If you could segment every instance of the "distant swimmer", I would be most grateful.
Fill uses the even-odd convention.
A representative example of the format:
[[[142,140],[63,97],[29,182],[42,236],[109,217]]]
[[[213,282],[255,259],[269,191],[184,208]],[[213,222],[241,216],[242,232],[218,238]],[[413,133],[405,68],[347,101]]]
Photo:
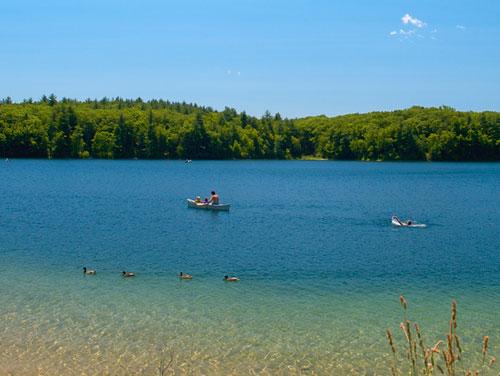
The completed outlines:
[[[136,273],[132,272],[123,271],[122,274],[123,277],[133,277],[136,275],[134,274]]]
[[[225,277],[224,275],[224,281],[229,282],[235,282],[239,281],[239,278],[235,277],[230,277],[226,275]]]
[[[404,224],[398,217],[394,215],[393,217],[392,215],[392,222],[395,226],[396,225],[404,226]]]
[[[219,197],[215,191],[211,191],[211,196],[209,200],[208,199],[208,203],[216,205],[219,205]]]
[[[423,228],[427,227],[426,224],[418,223],[416,221],[412,220],[401,220],[396,216],[392,216],[392,224],[395,226],[401,227],[418,228]]]
[[[193,278],[192,275],[186,274],[182,272],[180,272],[179,277],[180,279],[191,280]]]
[[[83,267],[83,271],[84,275],[96,275],[96,270],[90,269],[85,268],[87,267]]]

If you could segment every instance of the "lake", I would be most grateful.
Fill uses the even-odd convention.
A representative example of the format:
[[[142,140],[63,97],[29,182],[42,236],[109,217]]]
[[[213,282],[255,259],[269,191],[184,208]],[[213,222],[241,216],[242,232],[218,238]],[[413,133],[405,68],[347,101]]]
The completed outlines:
[[[136,374],[157,375],[162,360],[179,374],[232,375],[253,374],[388,375],[391,358],[384,331],[391,327],[399,344],[403,337],[398,328],[402,318],[399,295],[404,294],[409,302],[411,319],[420,322],[429,345],[447,332],[451,299],[458,300],[459,320],[458,332],[466,349],[479,354],[483,335],[490,335],[490,350],[500,356],[500,163],[378,163],[311,161],[194,161],[190,164],[178,161],[61,161],[15,160],[0,163],[0,374],[25,375]],[[218,191],[222,202],[232,203],[231,212],[208,212],[186,208],[186,197],[207,196],[212,189]],[[393,213],[428,225],[423,229],[395,228],[390,224]],[[193,281],[181,281],[176,277],[180,271],[194,275]],[[241,277],[239,283],[223,283],[225,274]],[[82,266],[97,269],[97,276],[83,276]],[[136,278],[121,278],[122,269],[136,272]]]

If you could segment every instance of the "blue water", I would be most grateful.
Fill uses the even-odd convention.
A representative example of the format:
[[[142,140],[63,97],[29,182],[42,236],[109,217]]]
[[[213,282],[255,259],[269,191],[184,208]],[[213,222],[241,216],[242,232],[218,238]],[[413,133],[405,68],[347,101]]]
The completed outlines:
[[[180,372],[201,372],[205,374],[277,373],[294,368],[319,374],[387,374],[387,350],[384,340],[384,329],[400,325],[399,293],[405,293],[416,320],[426,325],[433,339],[446,331],[450,301],[457,298],[463,324],[462,333],[472,349],[488,333],[494,350],[499,349],[500,331],[500,164],[315,162],[265,161],[248,162],[104,161],[47,161],[15,160],[0,163],[0,335],[0,373],[26,374],[78,372],[124,374],[142,372],[153,374],[164,349],[176,359],[173,366]],[[207,196],[213,188],[232,206],[230,213],[213,213],[186,208],[186,197]],[[393,214],[427,224],[425,229],[393,228],[389,220]],[[175,277],[180,270],[194,275],[194,280],[183,284]],[[236,285],[221,282],[225,274],[237,275],[242,280]],[[82,278],[82,266],[98,269],[95,277]],[[119,274],[124,269],[138,273],[134,280],[123,280]]]

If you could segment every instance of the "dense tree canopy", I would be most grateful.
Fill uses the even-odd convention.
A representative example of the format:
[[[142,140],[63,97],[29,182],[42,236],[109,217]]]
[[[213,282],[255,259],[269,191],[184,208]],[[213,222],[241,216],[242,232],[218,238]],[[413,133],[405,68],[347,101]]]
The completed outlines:
[[[259,119],[229,108],[221,112],[194,104],[176,103],[160,100],[143,101],[140,97],[134,100],[120,98],[78,101],[65,98],[59,100],[53,95],[43,97],[38,101],[28,100],[14,104],[9,97],[0,102],[0,156],[11,158],[71,158],[210,159],[277,159],[322,158],[338,160],[424,160],[463,161],[500,160],[500,112],[459,112],[449,107],[431,108],[415,107],[402,111],[356,114],[334,117],[319,116],[296,119],[283,119],[279,114],[271,115],[268,111]]]

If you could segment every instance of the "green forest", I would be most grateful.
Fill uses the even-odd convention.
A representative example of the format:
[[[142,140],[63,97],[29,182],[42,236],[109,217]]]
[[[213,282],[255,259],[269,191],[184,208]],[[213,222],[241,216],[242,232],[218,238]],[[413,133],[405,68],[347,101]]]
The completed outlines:
[[[65,158],[144,159],[312,159],[386,161],[406,160],[411,161],[500,161],[500,112],[460,112],[448,107],[431,108],[417,107],[390,112],[376,112],[333,117],[319,116],[291,119],[267,112],[260,118],[229,108],[219,111],[200,105],[159,100],[125,99],[119,98],[81,101],[49,95],[35,101],[30,99],[14,104],[9,97],[0,101],[0,156],[4,158]]]

